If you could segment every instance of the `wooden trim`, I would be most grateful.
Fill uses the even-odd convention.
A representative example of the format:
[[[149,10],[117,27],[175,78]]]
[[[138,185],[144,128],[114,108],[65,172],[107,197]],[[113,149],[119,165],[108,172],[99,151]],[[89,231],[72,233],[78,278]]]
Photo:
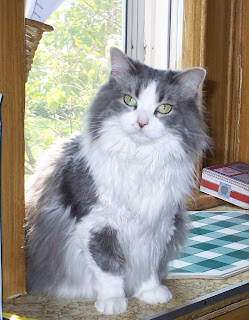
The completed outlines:
[[[249,299],[245,299],[243,300],[238,302],[232,303],[225,307],[214,311],[203,316],[196,318],[196,320],[207,320],[211,319],[220,320],[234,319],[239,320],[243,320],[247,319],[249,312]]]
[[[196,66],[204,67],[207,71],[207,75],[204,87],[204,99],[207,110],[207,120],[214,146],[212,152],[208,154],[205,162],[205,166],[225,163],[238,160],[239,140],[239,135],[241,71],[240,64],[241,64],[240,45],[242,22],[242,4],[243,0],[232,0],[228,1],[218,0],[185,0],[184,11],[183,42],[183,56],[182,67],[185,68]],[[248,19],[244,19],[245,23],[248,23]],[[248,60],[244,62],[249,65]]]
[[[175,320],[210,320],[208,319],[223,320],[233,319],[240,320],[238,319],[244,320],[248,318],[242,318],[246,313],[248,317],[249,307],[249,302],[248,293],[247,293],[235,297],[235,298],[228,299],[210,306],[196,312],[183,316],[184,317],[175,318]]]
[[[233,0],[229,1],[217,0],[210,0],[207,2],[206,13],[207,21],[205,51],[206,51],[205,62],[205,67],[207,68],[206,95],[206,101],[208,112],[210,132],[214,142],[213,154],[210,154],[205,165],[221,164],[238,160],[238,130],[240,102],[240,55],[241,21],[242,0]]]
[[[198,66],[205,68],[205,57],[206,53],[205,49],[206,29],[206,14],[207,0],[184,0],[183,19],[183,26],[182,49],[182,55],[181,68],[185,69]],[[188,199],[187,204],[188,210],[200,210],[197,208],[204,207],[201,205],[199,205],[199,193],[195,193],[194,198]],[[199,186],[202,168],[202,163],[198,162],[196,166],[196,184],[198,188]]]
[[[249,163],[249,76],[248,78],[249,72],[249,1],[243,1],[242,12],[242,29],[241,52],[241,79],[242,77],[241,86],[242,84],[241,91],[241,105],[239,123],[239,139],[238,137],[239,145],[239,160]]]
[[[206,30],[206,14],[207,0],[184,0],[183,25],[183,33],[182,56],[182,63],[181,68],[184,69],[197,66],[201,67],[205,67],[205,52],[206,44],[205,46]]]
[[[249,110],[249,97],[247,96],[249,91],[249,84],[245,84],[246,90],[242,91],[243,100],[241,105],[241,47],[242,21],[242,11],[245,12],[243,21],[245,30],[248,30],[249,12],[249,3],[244,4],[243,0],[232,0],[228,1],[218,0],[184,0],[183,49],[182,68],[187,68],[197,66],[204,67],[207,71],[207,76],[203,88],[203,96],[204,104],[207,110],[206,119],[209,129],[209,133],[212,139],[213,143],[212,151],[207,153],[203,163],[198,163],[196,168],[197,176],[197,182],[200,181],[201,171],[202,167],[242,160],[249,162],[249,128],[248,124]],[[220,204],[220,200],[215,200],[210,196],[197,194],[193,202],[189,202],[190,207],[197,210],[210,208],[214,203]],[[244,39],[244,45],[247,56],[243,59],[246,71],[243,70],[245,81],[249,72],[249,43],[248,39]],[[248,31],[243,33],[246,38]],[[248,107],[243,105],[244,101]]]
[[[249,281],[245,281],[224,289],[219,290],[188,302],[179,307],[172,308],[168,310],[163,311],[152,316],[146,318],[143,320],[153,320],[151,319],[160,320],[191,320],[189,319],[204,320],[215,319],[221,317],[220,319],[224,320],[229,319],[235,319],[232,317],[228,317],[232,314],[238,319],[244,320],[248,318],[238,317],[244,315],[249,309],[249,300],[248,296],[249,288]]]
[[[1,219],[2,241],[2,271],[3,281],[3,299],[7,299],[11,296],[25,292],[25,272],[23,246],[24,199],[24,117],[25,95],[25,71],[24,34],[24,0],[0,0],[0,61],[0,91],[3,96],[1,109],[2,123],[1,182]]]

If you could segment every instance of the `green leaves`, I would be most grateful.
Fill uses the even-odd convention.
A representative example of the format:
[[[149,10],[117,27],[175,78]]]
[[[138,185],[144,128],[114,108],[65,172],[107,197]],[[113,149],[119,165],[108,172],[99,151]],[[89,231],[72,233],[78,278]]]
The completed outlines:
[[[26,168],[29,173],[33,171],[35,161],[30,161],[30,157],[36,159],[41,153],[59,137],[67,136],[77,131],[81,131],[83,126],[82,121],[86,110],[99,88],[109,76],[109,48],[113,45],[121,47],[122,19],[122,0],[75,0],[73,1],[65,1],[64,5],[57,9],[46,23],[50,24],[54,27],[54,31],[50,33],[44,33],[42,39],[36,52],[34,61],[26,88],[25,136],[29,157],[26,153]]]

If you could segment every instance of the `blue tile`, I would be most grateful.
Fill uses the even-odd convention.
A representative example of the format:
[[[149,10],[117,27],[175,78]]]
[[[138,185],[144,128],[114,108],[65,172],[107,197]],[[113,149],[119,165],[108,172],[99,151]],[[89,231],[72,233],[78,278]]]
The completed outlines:
[[[182,258],[181,261],[187,262],[195,264],[203,261],[206,260],[205,258],[196,256],[194,255],[191,256]]]
[[[191,218],[192,221],[198,221],[203,219],[204,218],[194,215],[192,215]]]
[[[249,238],[249,230],[245,231],[243,231],[237,234],[239,235],[239,236],[244,238],[247,239]]]
[[[218,247],[213,249],[212,248],[212,252],[223,254],[223,255],[231,252],[235,250],[234,249],[223,247]]]
[[[201,248],[189,247],[187,247],[184,252],[190,255],[192,255],[203,251]]]
[[[217,239],[219,239],[227,235],[223,233],[221,233],[218,231],[214,232],[212,232],[205,234],[205,236]]]
[[[222,246],[229,244],[231,242],[227,241],[218,239],[215,239],[208,242],[209,243],[217,245]]]
[[[203,261],[202,261],[198,263],[198,265],[206,267],[210,269],[217,269],[224,266],[228,265],[230,263],[222,262],[224,261],[219,261],[215,259],[211,259]]]
[[[236,224],[241,224],[245,222],[245,220],[243,219],[238,218],[234,218],[233,220],[232,218],[232,222]],[[229,220],[230,222],[230,219]]]
[[[206,231],[205,226],[201,227],[195,228],[191,230],[192,237],[198,235],[204,235],[211,232],[209,231],[211,230],[207,230]]]
[[[239,243],[249,245],[249,238],[248,238],[241,240],[236,243]]]
[[[189,271],[185,269],[181,268],[177,268],[169,267],[169,273],[192,273],[192,271]]]
[[[241,214],[238,218],[246,220],[245,221],[245,222],[249,221],[249,214],[245,213],[244,212],[242,216]]]
[[[228,265],[226,266],[221,267],[217,270],[222,271],[229,271],[227,270],[232,269],[236,267],[233,265]]]
[[[200,242],[189,239],[187,239],[186,243],[186,247],[187,245],[189,247],[200,243]]]
[[[240,258],[234,257],[232,257],[228,255],[223,255],[219,257],[214,258],[216,259],[215,260],[223,263],[230,264],[234,263],[240,260]]]
[[[225,235],[218,240],[223,241],[228,241],[230,243],[238,242],[244,240],[245,237],[241,237],[241,233],[238,234],[240,235],[235,234],[231,235]]]
[[[219,220],[212,219],[206,218],[208,219],[199,220],[199,222],[204,223],[210,225],[208,224],[212,224],[219,221]]]
[[[214,223],[214,225],[220,227],[220,229],[225,228],[234,227],[232,226],[237,225],[231,222],[232,219],[227,220],[229,221],[221,221]]]
[[[215,213],[217,212],[206,211],[203,211],[199,212],[193,215],[195,216],[195,215],[200,217],[207,218],[211,217],[217,214]]]
[[[205,243],[201,242],[203,243],[199,243],[193,246],[193,248],[200,249],[200,251],[207,251],[212,250],[212,252],[214,248],[219,248],[219,246],[214,244],[210,244],[210,242],[203,242]],[[188,251],[188,248],[187,249]]]
[[[206,225],[205,228],[207,230],[209,230],[213,232],[217,231],[223,228],[221,228],[221,227],[214,224],[208,224],[210,225]]]
[[[195,264],[193,264],[193,265],[185,267],[184,269],[186,272],[197,273],[202,273],[210,270],[210,268],[207,268],[207,267]]]
[[[244,225],[240,224],[238,225],[234,225],[232,228],[236,230],[243,231],[247,231],[245,230],[249,231],[249,226]]]
[[[233,217],[237,217],[243,215],[244,213],[240,211],[231,211],[227,212],[224,212],[224,215]]]
[[[240,260],[249,260],[249,252],[248,252],[241,250],[238,250],[234,251],[230,253],[227,254],[227,255],[232,257],[237,258]]]

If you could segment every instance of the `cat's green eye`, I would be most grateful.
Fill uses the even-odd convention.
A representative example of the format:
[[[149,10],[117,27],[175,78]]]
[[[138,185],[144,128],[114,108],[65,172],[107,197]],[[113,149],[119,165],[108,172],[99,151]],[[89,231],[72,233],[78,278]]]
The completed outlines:
[[[157,107],[159,108],[156,109],[156,113],[157,112],[161,114],[167,114],[172,110],[172,106],[168,104],[163,104]]]
[[[134,98],[129,95],[125,95],[124,97],[124,101],[128,106],[135,107],[137,106],[137,102],[135,98]]]

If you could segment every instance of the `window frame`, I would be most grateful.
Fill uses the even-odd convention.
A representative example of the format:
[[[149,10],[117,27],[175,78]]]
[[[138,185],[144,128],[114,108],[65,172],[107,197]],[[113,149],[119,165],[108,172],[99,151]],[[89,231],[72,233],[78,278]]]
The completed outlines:
[[[123,2],[123,7],[125,10],[124,18],[125,32],[123,39],[124,46],[126,54],[133,59],[137,60],[157,69],[169,69],[167,68],[177,69],[181,68],[182,42],[183,16],[183,0],[127,0]]]
[[[0,18],[1,22],[0,29],[0,90],[3,96],[2,100],[1,109],[2,130],[1,135],[1,234],[2,256],[2,297],[4,300],[14,295],[24,293],[26,289],[25,279],[24,242],[23,227],[25,211],[24,198],[24,122],[26,62],[24,48],[24,11],[25,1],[3,0],[0,3]]]

